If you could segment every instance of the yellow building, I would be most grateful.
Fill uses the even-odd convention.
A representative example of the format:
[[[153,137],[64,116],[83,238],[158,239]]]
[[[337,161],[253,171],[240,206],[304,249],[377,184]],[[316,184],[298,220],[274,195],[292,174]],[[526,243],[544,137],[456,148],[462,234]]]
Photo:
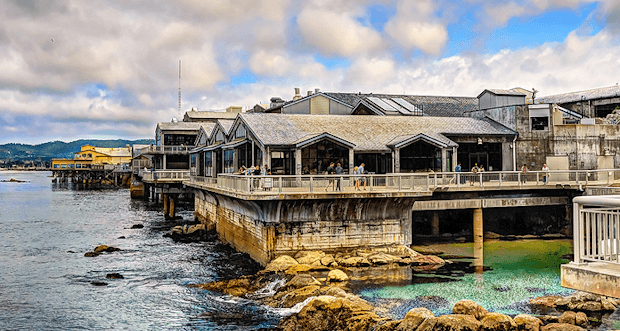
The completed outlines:
[[[131,147],[111,148],[93,147],[95,146],[86,145],[81,147],[81,151],[74,153],[74,159],[52,159],[52,169],[88,169],[93,167],[93,165],[115,165],[130,164],[132,155]]]

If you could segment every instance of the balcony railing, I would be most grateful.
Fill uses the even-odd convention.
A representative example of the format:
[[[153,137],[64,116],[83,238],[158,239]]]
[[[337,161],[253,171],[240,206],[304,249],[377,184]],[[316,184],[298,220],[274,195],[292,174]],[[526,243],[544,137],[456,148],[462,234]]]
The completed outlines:
[[[136,156],[144,154],[189,154],[189,151],[195,147],[193,146],[153,146],[155,145],[146,147],[137,150]]]
[[[578,264],[588,262],[603,262],[620,265],[620,196],[582,196],[573,199],[573,214],[574,262]]]
[[[190,180],[190,174],[189,170],[148,170],[143,172],[143,177],[142,175],[143,180],[147,181],[160,182],[181,182],[185,180]]]

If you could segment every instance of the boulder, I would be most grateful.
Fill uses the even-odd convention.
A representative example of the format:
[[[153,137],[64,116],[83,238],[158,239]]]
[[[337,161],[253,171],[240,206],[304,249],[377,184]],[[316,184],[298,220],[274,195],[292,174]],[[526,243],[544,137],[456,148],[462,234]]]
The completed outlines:
[[[618,304],[616,300],[611,298],[603,297],[602,296],[601,301],[602,310],[615,311],[618,306]]]
[[[366,258],[362,257],[350,257],[346,259],[345,259],[340,262],[339,261],[339,265],[346,267],[366,267],[371,265],[369,261]]]
[[[442,259],[436,256],[432,255],[419,255],[417,256],[412,258],[412,265],[444,265],[446,262]]]
[[[267,272],[279,272],[284,271],[290,268],[291,266],[299,264],[295,259],[287,255],[283,255],[273,260],[266,266],[264,270]]]
[[[480,330],[481,326],[481,322],[471,315],[455,314],[451,314],[449,315],[443,315],[435,318],[435,324],[432,330],[439,330],[462,331],[476,331]]]
[[[312,285],[304,287],[300,288],[290,291],[283,297],[282,306],[284,308],[290,308],[303,301],[310,297],[321,295],[319,289],[321,288],[317,285]]]
[[[312,265],[314,262],[319,261],[320,263],[321,258],[325,256],[325,253],[320,251],[299,251],[295,256],[295,258],[299,264],[307,264]]]
[[[194,285],[194,286],[210,291],[212,291],[240,297],[250,292],[258,290],[251,285],[251,280],[245,276],[241,278],[221,281],[215,281],[210,283]]]
[[[197,224],[187,227],[185,235],[192,235],[197,233],[198,232],[206,231],[206,225],[204,224]]]
[[[314,285],[320,286],[322,284],[312,276],[309,274],[298,274],[293,278],[285,284],[285,287],[290,288],[299,288]]]
[[[481,321],[482,324],[481,331],[511,331],[516,329],[517,325],[512,318],[506,315],[498,313],[492,312],[488,312]]]
[[[562,323],[551,323],[541,328],[541,331],[581,331],[586,330],[578,326],[570,324]]]
[[[585,328],[588,324],[588,318],[586,314],[582,312],[577,312],[575,318],[575,325],[577,325]]]
[[[434,314],[427,308],[419,307],[421,308],[414,308],[409,310],[401,322],[395,330],[396,331],[404,331],[415,330],[425,321],[430,318],[435,318]]]
[[[548,308],[555,308],[557,305],[558,300],[564,299],[563,297],[555,295],[549,295],[551,296],[546,296],[534,298],[529,300],[530,305],[531,305]]]
[[[83,255],[86,257],[95,257],[99,255],[100,255],[100,253],[94,252],[87,252]]]
[[[346,281],[350,278],[341,270],[337,269],[333,269],[328,273],[327,277],[327,281],[330,282],[341,282]]]
[[[106,274],[106,278],[109,279],[122,279],[125,277],[118,273],[108,273],[110,274]]]
[[[278,323],[278,329],[284,331],[310,330],[319,331],[358,331],[356,330],[368,331],[384,320],[376,314],[371,306],[363,302],[356,302],[343,298],[338,298],[330,296],[318,296],[310,301],[300,312],[284,318]]]
[[[325,256],[320,259],[321,264],[325,266],[330,266],[335,260],[334,256],[330,254],[326,254]]]
[[[390,320],[392,321],[388,321],[383,324],[382,324],[375,329],[375,331],[395,331],[401,322],[400,320]]]
[[[524,314],[520,314],[515,316],[513,320],[517,326],[517,330],[524,331],[539,331],[543,324],[541,320],[533,316]]]
[[[286,268],[285,274],[290,275],[296,275],[300,273],[305,273],[311,270],[313,268],[309,265],[305,264],[295,264],[297,265],[293,265],[287,269]]]
[[[115,247],[104,245],[98,245],[94,250],[95,253],[107,252],[111,252],[118,251],[121,249]]]
[[[367,257],[367,258],[372,264],[379,265],[391,264],[401,259],[400,257],[394,256],[386,253],[380,252],[375,254],[374,254]]]
[[[453,314],[459,314],[470,315],[474,316],[477,320],[481,320],[486,316],[487,310],[481,306],[475,303],[474,301],[464,299],[459,301],[454,305],[453,310]]]
[[[502,237],[502,235],[492,232],[485,232],[484,235],[484,239],[498,239]]]
[[[572,324],[574,325],[575,323],[576,313],[572,311],[566,311],[559,317],[558,322],[561,323]]]
[[[144,228],[144,225],[142,224],[135,224],[133,225],[132,225],[131,229],[139,229]]]

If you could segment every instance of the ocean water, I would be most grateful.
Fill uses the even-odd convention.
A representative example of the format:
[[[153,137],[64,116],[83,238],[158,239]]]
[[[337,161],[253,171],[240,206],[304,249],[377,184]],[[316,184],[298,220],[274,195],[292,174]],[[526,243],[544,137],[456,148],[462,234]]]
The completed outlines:
[[[86,189],[70,184],[53,184],[48,172],[22,172],[0,171],[0,181],[12,178],[29,181],[25,183],[0,182],[0,330],[254,330],[274,326],[283,315],[290,314],[292,310],[279,310],[258,305],[253,301],[223,296],[186,285],[236,277],[256,272],[258,266],[245,255],[237,253],[215,239],[197,243],[176,243],[162,236],[175,225],[192,221],[194,212],[181,209],[179,213],[184,219],[172,223],[164,220],[161,208],[149,202],[130,200],[128,189]],[[97,257],[85,257],[84,253],[101,244],[118,247],[121,251],[103,254]],[[107,273],[120,273],[124,279],[106,279]],[[130,229],[135,224],[142,224],[144,228]]]

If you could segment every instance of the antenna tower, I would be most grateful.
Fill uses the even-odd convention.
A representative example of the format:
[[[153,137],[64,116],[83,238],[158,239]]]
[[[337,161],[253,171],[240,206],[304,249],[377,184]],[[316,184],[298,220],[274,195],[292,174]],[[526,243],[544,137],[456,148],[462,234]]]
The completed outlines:
[[[178,97],[178,114],[177,118],[180,118],[181,114],[181,60],[179,60],[179,78]]]

